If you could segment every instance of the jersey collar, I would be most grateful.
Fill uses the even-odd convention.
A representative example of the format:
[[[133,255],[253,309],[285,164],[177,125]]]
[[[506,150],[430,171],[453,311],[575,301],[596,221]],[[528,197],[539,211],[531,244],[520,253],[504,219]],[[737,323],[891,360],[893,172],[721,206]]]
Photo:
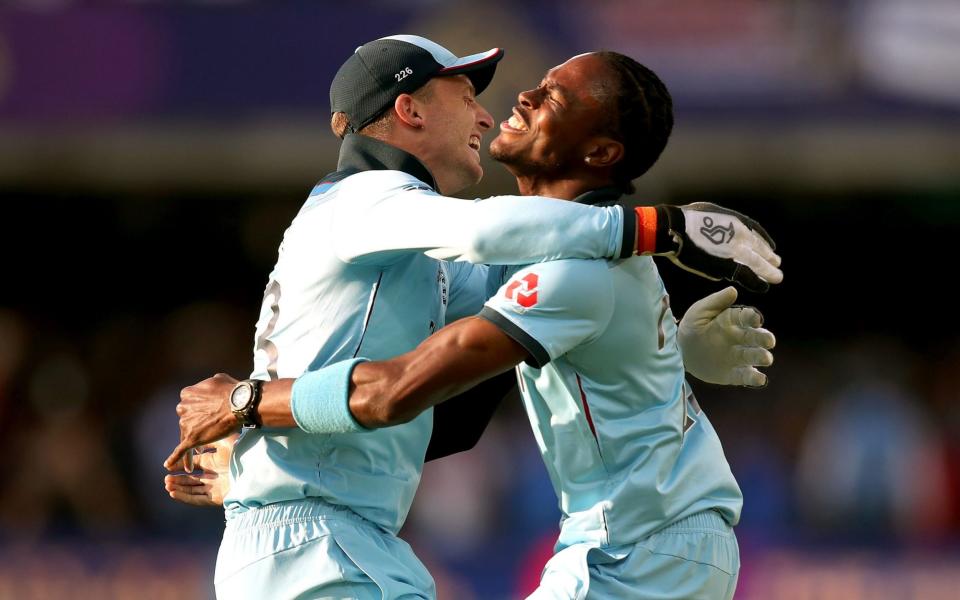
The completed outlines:
[[[429,170],[413,155],[396,147],[366,135],[349,134],[344,137],[340,150],[337,170],[342,171],[348,169],[359,171],[378,170],[392,170],[401,171],[413,176],[427,184],[432,188],[436,190],[436,185],[433,177]]]
[[[573,201],[578,203],[590,205],[603,205],[616,203],[624,193],[617,188],[611,186],[589,191],[574,198]]]

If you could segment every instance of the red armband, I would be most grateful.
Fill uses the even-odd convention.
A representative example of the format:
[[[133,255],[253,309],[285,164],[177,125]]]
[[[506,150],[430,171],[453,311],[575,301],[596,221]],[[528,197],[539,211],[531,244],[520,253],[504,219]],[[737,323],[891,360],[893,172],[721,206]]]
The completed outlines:
[[[636,232],[636,238],[634,246],[636,255],[647,255],[652,254],[656,251],[657,233],[657,211],[655,207],[649,206],[639,206],[634,209],[637,217]]]

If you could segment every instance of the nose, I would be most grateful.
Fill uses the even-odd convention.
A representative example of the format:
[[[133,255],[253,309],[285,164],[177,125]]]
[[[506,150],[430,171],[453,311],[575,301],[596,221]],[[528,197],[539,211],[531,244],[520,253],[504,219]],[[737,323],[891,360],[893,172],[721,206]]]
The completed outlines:
[[[477,124],[482,131],[489,130],[493,125],[493,117],[483,106],[477,103],[476,120]]]
[[[540,105],[540,100],[538,90],[528,90],[519,93],[518,98],[519,104],[524,107],[529,109],[533,109]]]

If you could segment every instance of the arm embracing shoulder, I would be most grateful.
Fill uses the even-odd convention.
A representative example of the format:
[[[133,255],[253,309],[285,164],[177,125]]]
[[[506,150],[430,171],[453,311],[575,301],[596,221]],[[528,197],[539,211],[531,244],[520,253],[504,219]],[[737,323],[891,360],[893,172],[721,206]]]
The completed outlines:
[[[337,255],[346,262],[356,262],[378,253],[400,250],[425,252],[435,258],[465,260],[476,263],[521,264],[561,258],[606,258],[632,254],[634,247],[633,229],[624,227],[624,211],[621,206],[595,207],[540,197],[501,196],[482,200],[469,201],[441,196],[411,176],[399,177],[396,172],[377,171],[355,175],[343,181],[331,231]]]
[[[389,426],[409,421],[428,408],[467,391],[483,381],[508,371],[527,357],[527,351],[495,325],[480,317],[468,317],[441,329],[412,351],[388,361],[361,363],[353,371],[349,403],[350,412],[359,423],[368,428]]]

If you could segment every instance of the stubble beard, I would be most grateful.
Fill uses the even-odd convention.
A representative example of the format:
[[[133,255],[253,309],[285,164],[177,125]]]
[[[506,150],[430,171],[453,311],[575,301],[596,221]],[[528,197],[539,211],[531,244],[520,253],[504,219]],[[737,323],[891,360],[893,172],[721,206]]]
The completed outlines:
[[[501,164],[516,176],[531,174],[537,174],[544,171],[548,167],[526,159],[520,152],[511,152],[509,147],[505,148],[501,146],[491,143],[489,150],[489,154],[492,159]]]

